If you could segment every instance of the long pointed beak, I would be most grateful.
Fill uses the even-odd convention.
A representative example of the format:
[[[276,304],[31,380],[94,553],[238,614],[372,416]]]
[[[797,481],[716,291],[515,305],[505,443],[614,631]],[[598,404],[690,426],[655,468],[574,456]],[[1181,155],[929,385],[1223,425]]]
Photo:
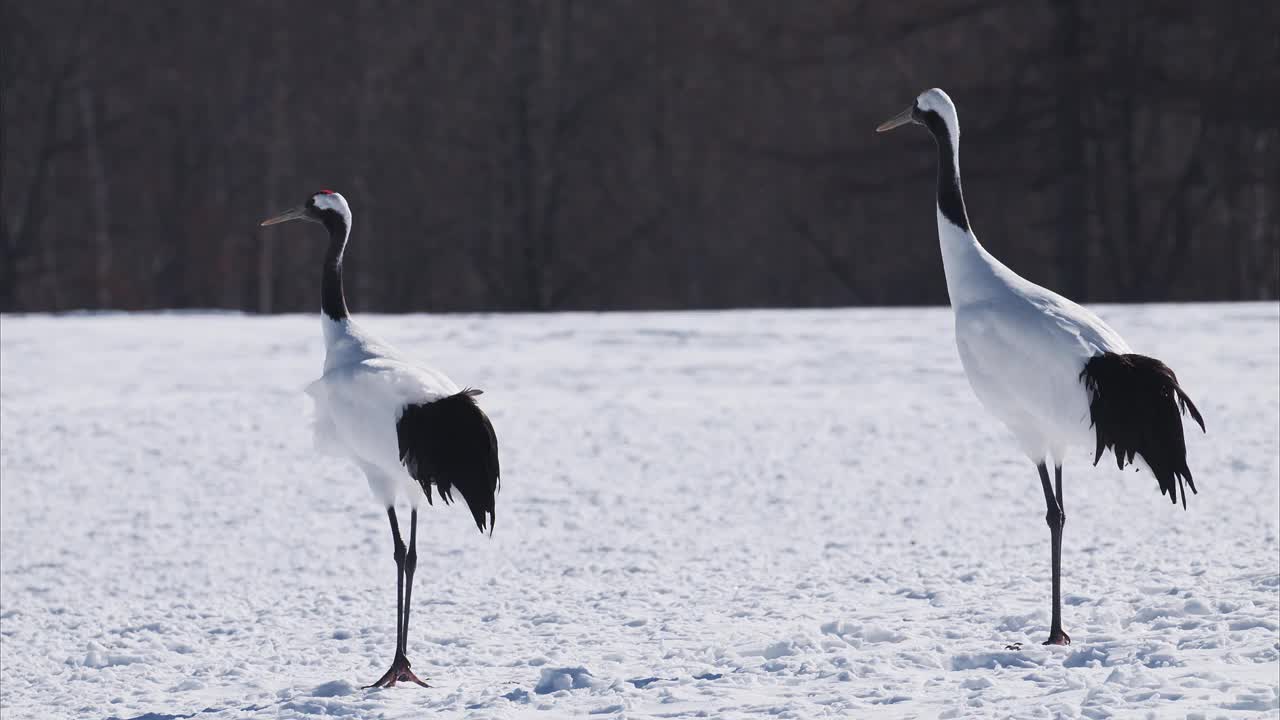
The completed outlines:
[[[878,133],[885,132],[909,123],[914,122],[913,115],[914,105],[909,107],[877,126],[876,131]]]
[[[293,220],[306,219],[306,207],[300,206],[285,211],[275,216],[261,222],[259,226],[268,226]]]

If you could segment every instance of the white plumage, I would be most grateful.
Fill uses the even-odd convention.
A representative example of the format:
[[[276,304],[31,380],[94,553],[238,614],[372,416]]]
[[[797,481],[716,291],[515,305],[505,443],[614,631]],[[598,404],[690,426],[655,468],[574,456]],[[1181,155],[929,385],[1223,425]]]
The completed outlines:
[[[422,487],[407,471],[402,461],[394,428],[408,405],[430,403],[458,393],[461,389],[442,373],[403,360],[397,351],[360,327],[349,317],[337,321],[322,315],[326,352],[323,375],[306,389],[315,402],[317,447],[325,452],[347,456],[357,463],[366,474],[371,492],[384,508],[401,500],[416,508],[425,496]]]
[[[1088,394],[1079,376],[1088,360],[1102,352],[1129,353],[1130,349],[1120,336],[1092,312],[1015,274],[988,254],[971,232],[962,231],[939,213],[939,234],[944,245],[952,246],[952,252],[944,254],[944,267],[949,279],[958,255],[969,253],[966,264],[985,266],[985,272],[971,272],[956,282],[958,302],[953,300],[956,340],[961,361],[974,392],[987,410],[1004,422],[1016,438],[1020,448],[1034,463],[1052,459],[1061,464],[1068,446],[1093,443]]]
[[[1067,446],[1093,442],[1087,392],[1079,376],[1088,360],[1102,352],[1130,353],[1124,340],[1093,312],[1016,274],[992,255],[980,243],[963,216],[953,220],[939,206],[936,217],[947,287],[955,318],[955,339],[967,378],[983,406],[1007,426],[1028,458],[1038,463],[1051,458],[1061,464]],[[940,142],[940,152],[949,152],[958,197],[959,193],[959,120],[950,99],[940,88],[923,92],[915,104],[921,114],[937,113],[951,141]]]

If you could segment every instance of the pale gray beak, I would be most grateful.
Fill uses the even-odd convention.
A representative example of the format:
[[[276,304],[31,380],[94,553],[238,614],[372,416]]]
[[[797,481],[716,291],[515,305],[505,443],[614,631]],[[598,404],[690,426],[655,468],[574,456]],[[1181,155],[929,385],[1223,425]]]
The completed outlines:
[[[914,105],[909,107],[877,126],[876,132],[885,132],[909,123],[914,122],[913,113],[914,109]]]
[[[259,226],[268,226],[294,220],[305,220],[309,219],[307,215],[305,206],[300,206],[287,210],[261,222]]]

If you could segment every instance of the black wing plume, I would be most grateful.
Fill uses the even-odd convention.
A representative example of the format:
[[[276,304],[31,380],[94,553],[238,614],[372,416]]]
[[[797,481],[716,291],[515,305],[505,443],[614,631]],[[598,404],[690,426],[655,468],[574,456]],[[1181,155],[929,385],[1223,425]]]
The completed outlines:
[[[1155,475],[1162,493],[1167,494],[1175,505],[1178,501],[1178,491],[1182,490],[1182,505],[1186,508],[1186,488],[1197,492],[1186,458],[1186,448],[1181,417],[1186,412],[1205,430],[1204,421],[1198,409],[1179,385],[1175,373],[1160,360],[1137,354],[1107,353],[1092,357],[1079,375],[1090,395],[1091,423],[1096,432],[1095,466],[1106,449],[1111,449],[1121,470],[1133,460],[1135,455],[1140,455]]]
[[[473,398],[483,391],[467,388],[459,393],[428,403],[406,405],[396,425],[400,459],[412,477],[420,483],[430,504],[432,483],[446,504],[452,502],[454,489],[461,494],[473,516],[478,528],[491,534],[495,520],[495,496],[499,486],[500,473],[496,435],[491,422]]]

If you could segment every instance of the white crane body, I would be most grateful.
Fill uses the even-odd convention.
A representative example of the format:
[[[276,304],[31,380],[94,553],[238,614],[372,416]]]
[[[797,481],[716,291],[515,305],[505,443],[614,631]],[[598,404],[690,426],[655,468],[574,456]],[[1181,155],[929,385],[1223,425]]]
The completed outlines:
[[[427,686],[412,671],[406,654],[413,579],[416,565],[416,530],[418,510],[422,499],[432,502],[432,487],[449,504],[455,489],[462,495],[480,532],[492,531],[496,517],[494,504],[499,480],[497,440],[493,427],[474,399],[480,391],[460,388],[442,373],[413,362],[357,325],[350,317],[343,292],[342,273],[343,257],[352,225],[351,210],[342,195],[323,189],[301,205],[261,223],[267,225],[299,219],[324,225],[330,240],[323,266],[321,286],[321,320],[326,352],[322,376],[306,388],[315,403],[315,440],[318,451],[351,459],[364,472],[371,492],[387,511],[392,533],[397,573],[396,651],[390,669],[371,686],[390,687],[401,681]],[[406,502],[411,508],[408,546],[402,541],[395,505]]]
[[[1091,311],[1016,274],[983,248],[970,226],[961,191],[958,144],[961,133],[955,107],[945,92],[935,88],[921,93],[913,105],[876,128],[879,133],[910,123],[927,126],[938,149],[937,226],[949,298],[954,312],[956,345],[967,379],[982,405],[1010,430],[1020,451],[1036,464],[1047,506],[1046,521],[1051,530],[1053,601],[1050,636],[1046,644],[1070,644],[1061,624],[1060,571],[1062,532],[1065,521],[1061,466],[1070,447],[1082,444],[1094,446],[1094,463],[1110,448],[1120,469],[1133,462],[1154,474],[1162,493],[1186,507],[1186,490],[1197,491],[1187,464],[1181,416],[1186,411],[1204,428],[1201,415],[1178,383],[1173,371],[1157,359],[1133,353],[1121,336]],[[1053,465],[1055,478],[1050,480],[1048,466]]]
[[[1091,401],[1080,376],[1090,358],[1106,352],[1126,354],[1132,351],[1120,336],[1091,311],[1023,278],[985,251],[971,231],[961,229],[939,211],[938,228],[947,284],[955,319],[955,340],[969,384],[985,408],[1009,427],[1023,453],[1035,463],[1049,457],[1061,464],[1068,446],[1094,444],[1089,407]]]
[[[400,420],[407,405],[431,403],[460,392],[458,386],[442,373],[402,359],[392,347],[371,335],[349,318],[338,320],[322,317],[326,342],[326,354],[323,375],[306,389],[315,402],[316,446],[325,453],[348,456],[365,471],[371,492],[383,507],[401,501],[415,507],[426,497],[420,484],[410,475],[401,459],[396,433],[391,431]]]

